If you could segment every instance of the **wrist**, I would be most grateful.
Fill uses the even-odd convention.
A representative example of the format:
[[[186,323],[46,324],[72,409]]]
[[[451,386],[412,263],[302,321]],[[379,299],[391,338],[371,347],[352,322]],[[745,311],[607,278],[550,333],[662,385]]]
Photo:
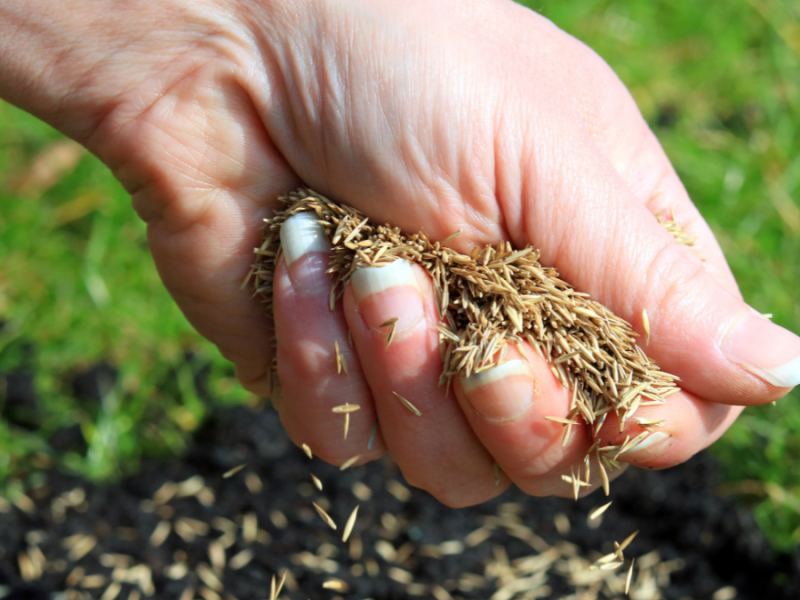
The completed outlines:
[[[26,0],[10,0],[0,5],[0,97],[35,115],[95,151],[94,134],[102,128],[107,117],[115,112],[145,110],[147,105],[200,65],[231,60],[247,45],[227,9],[220,3],[175,0],[153,3],[146,0],[135,0],[121,5],[113,0],[82,0],[74,2],[47,0],[37,2],[35,12]]]

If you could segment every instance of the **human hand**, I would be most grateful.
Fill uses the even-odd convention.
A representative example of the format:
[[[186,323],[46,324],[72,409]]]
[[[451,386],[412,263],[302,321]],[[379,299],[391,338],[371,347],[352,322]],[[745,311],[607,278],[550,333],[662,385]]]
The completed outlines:
[[[239,288],[259,240],[255,224],[272,213],[277,195],[304,183],[381,221],[441,239],[462,228],[452,246],[462,251],[506,238],[519,248],[531,244],[542,250],[542,262],[641,330],[640,311],[648,310],[652,333],[645,350],[665,370],[681,377],[683,390],[663,407],[640,409],[636,417],[663,418],[667,440],[621,458],[653,469],[677,464],[719,438],[744,406],[775,400],[800,380],[800,339],[765,320],[743,303],[719,248],[623,85],[600,57],[538,15],[509,2],[274,2],[242,2],[132,5],[124,15],[92,6],[64,17],[52,44],[71,48],[62,60],[73,72],[54,71],[48,84],[28,75],[38,55],[32,50],[16,72],[26,85],[0,84],[0,93],[51,122],[101,156],[132,193],[135,208],[147,222],[152,252],[165,283],[191,322],[233,362],[245,387],[265,394],[272,331],[260,305]],[[367,461],[389,450],[409,481],[451,505],[469,505],[495,496],[512,481],[531,494],[572,494],[560,476],[579,463],[593,440],[583,431],[561,448],[561,426],[543,418],[566,415],[569,395],[529,348],[526,359],[455,387],[458,403],[437,386],[440,368],[431,284],[418,267],[365,272],[351,285],[335,311],[330,312],[321,243],[310,230],[296,248],[311,248],[279,267],[274,290],[278,361],[285,395],[278,408],[290,436],[336,464],[358,453]],[[705,262],[673,240],[652,215],[669,207],[694,238]],[[346,441],[329,408],[345,402],[361,404]],[[612,418],[600,434],[605,443],[616,443],[638,430],[633,422],[619,435]],[[334,339],[347,357],[350,374],[345,378],[335,374]],[[387,349],[380,323],[399,316],[395,339]],[[417,417],[398,404],[394,392],[412,400],[425,417]],[[376,414],[382,426],[371,451],[365,451]],[[506,475],[495,488],[492,473],[495,459]],[[68,41],[72,30],[91,34]],[[354,349],[343,344],[352,330]]]

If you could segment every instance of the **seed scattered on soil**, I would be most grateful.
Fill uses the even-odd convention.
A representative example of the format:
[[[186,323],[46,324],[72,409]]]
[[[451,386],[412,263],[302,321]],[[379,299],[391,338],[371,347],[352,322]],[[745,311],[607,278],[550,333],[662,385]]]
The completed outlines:
[[[349,589],[347,585],[344,581],[336,579],[332,579],[322,583],[322,588],[337,591],[342,593],[346,593]]]
[[[242,470],[248,465],[244,464],[243,464],[238,466],[231,469],[230,470],[223,474],[223,479],[227,479],[233,476]]]
[[[408,410],[418,416],[422,416],[422,414],[417,407],[412,404],[412,403],[402,396],[395,392],[393,393],[402,403]]]
[[[234,570],[238,570],[246,566],[253,558],[253,554],[252,550],[248,549],[244,549],[232,557],[229,562],[229,567]]]

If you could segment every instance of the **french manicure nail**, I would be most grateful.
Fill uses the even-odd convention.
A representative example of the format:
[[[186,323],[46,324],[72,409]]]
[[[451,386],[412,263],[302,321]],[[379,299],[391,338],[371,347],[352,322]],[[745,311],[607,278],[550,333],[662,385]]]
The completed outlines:
[[[520,360],[512,360],[490,369],[460,380],[466,398],[474,410],[488,420],[494,422],[505,422],[515,420],[521,416],[533,403],[535,390],[535,381],[526,364]]]
[[[361,268],[354,272],[350,280],[359,310],[367,325],[383,336],[388,335],[388,328],[381,326],[394,318],[394,338],[399,338],[416,327],[423,320],[424,314],[423,298],[411,265],[405,260],[399,259],[386,266]]]
[[[662,431],[658,431],[651,434],[631,448],[630,450],[620,457],[620,460],[630,463],[638,463],[652,460],[665,453],[674,442],[674,438],[670,433]]]
[[[789,388],[800,384],[800,338],[791,332],[754,313],[748,313],[737,323],[723,341],[722,350],[727,358],[750,373],[777,387]]]
[[[302,295],[329,294],[331,283],[330,277],[326,273],[328,265],[328,252],[330,248],[330,242],[325,234],[323,226],[316,222],[316,214],[309,212],[304,212],[295,215],[286,220],[280,230],[281,243],[284,259],[295,292]]]

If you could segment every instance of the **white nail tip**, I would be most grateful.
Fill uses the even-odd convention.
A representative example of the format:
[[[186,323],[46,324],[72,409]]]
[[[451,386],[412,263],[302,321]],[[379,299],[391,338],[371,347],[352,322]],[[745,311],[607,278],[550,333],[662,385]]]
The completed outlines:
[[[316,214],[309,212],[303,212],[290,217],[283,225],[280,232],[281,244],[285,261],[288,266],[310,252],[327,252],[330,248],[330,243],[325,234],[323,226],[316,222]]]
[[[526,364],[521,360],[512,360],[495,367],[469,377],[461,379],[461,384],[465,392],[469,393],[477,387],[498,381],[513,375],[525,375],[531,377],[530,372]]]
[[[744,368],[774,386],[779,387],[791,388],[800,385],[800,356],[779,367],[770,369],[762,369],[748,365]]]
[[[658,431],[653,433],[630,449],[626,454],[633,454],[645,450],[670,438],[670,434],[662,431]]]
[[[361,268],[354,272],[350,280],[357,302],[368,296],[381,292],[393,287],[408,285],[418,288],[416,278],[409,262],[399,259],[384,267],[369,267]]]

